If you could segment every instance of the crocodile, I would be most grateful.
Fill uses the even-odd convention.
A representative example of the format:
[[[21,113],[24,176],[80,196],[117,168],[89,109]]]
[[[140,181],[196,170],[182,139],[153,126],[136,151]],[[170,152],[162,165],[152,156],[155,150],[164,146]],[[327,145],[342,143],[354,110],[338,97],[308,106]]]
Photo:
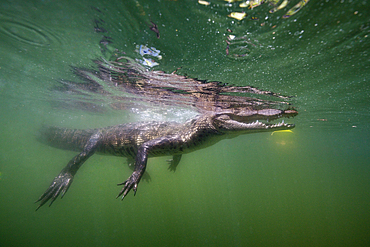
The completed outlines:
[[[76,73],[85,78],[86,83],[63,82],[62,91],[76,92],[87,91],[108,97],[117,98],[117,94],[111,92],[101,85],[102,82],[111,83],[114,88],[137,95],[140,99],[151,103],[189,105],[195,108],[198,114],[185,122],[169,121],[158,121],[127,123],[113,126],[93,129],[69,129],[52,126],[42,126],[40,133],[40,141],[61,149],[67,149],[78,152],[54,179],[47,190],[39,197],[37,210],[50,200],[50,207],[59,195],[63,197],[69,188],[78,170],[85,161],[94,154],[106,154],[125,157],[134,164],[134,170],[127,180],[119,184],[123,187],[117,197],[124,199],[131,190],[136,194],[139,183],[146,169],[148,157],[173,156],[168,169],[175,171],[182,155],[191,152],[210,146],[222,140],[250,133],[292,129],[295,125],[282,122],[273,123],[275,119],[295,117],[298,112],[286,102],[278,102],[231,94],[236,92],[240,94],[246,92],[280,98],[287,98],[269,91],[264,91],[251,87],[231,86],[216,82],[208,82],[177,75],[154,71],[147,71],[132,60],[125,58],[125,63],[121,62],[119,58],[115,63],[107,62],[99,62],[99,72],[93,72],[82,69],[76,69]],[[287,104],[284,110],[276,106],[281,104]]]

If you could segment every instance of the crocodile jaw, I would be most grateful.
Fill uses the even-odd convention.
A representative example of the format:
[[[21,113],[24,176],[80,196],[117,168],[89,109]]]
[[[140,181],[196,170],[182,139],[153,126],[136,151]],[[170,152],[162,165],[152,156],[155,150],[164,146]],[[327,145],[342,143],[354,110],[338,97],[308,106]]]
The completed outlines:
[[[249,123],[240,123],[239,121],[239,124],[244,125],[246,129],[253,130],[265,130],[270,131],[281,130],[285,130],[294,128],[295,126],[294,124],[290,124],[284,123],[284,121],[278,123],[272,124],[267,124],[256,120],[256,121]]]
[[[272,131],[279,130],[286,130],[294,128],[294,124],[288,124],[283,121],[278,123],[265,123],[261,121],[257,120],[253,121],[240,121],[240,119],[233,119],[228,115],[220,115],[215,117],[213,123],[215,128],[221,132],[226,133],[235,132],[237,135],[245,133],[254,132]]]

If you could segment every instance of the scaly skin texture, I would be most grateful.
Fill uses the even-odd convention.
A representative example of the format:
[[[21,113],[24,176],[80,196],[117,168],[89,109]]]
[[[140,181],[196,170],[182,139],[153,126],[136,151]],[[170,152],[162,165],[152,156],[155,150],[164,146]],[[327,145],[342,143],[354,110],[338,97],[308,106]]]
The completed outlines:
[[[138,107],[138,103],[148,104],[160,107],[173,106],[193,109],[199,114],[185,123],[171,122],[143,122],[124,124],[98,129],[77,130],[54,127],[43,127],[40,136],[40,140],[52,146],[59,148],[72,150],[80,153],[74,157],[53,181],[44,194],[38,199],[39,205],[37,209],[50,200],[50,206],[59,195],[63,196],[70,186],[77,171],[88,158],[95,153],[99,153],[127,157],[130,163],[134,164],[134,170],[132,174],[125,182],[121,183],[123,187],[118,196],[124,197],[132,190],[136,193],[138,185],[145,171],[148,158],[159,156],[173,156],[169,169],[175,171],[182,154],[194,151],[211,145],[225,138],[231,138],[242,134],[269,131],[291,129],[295,125],[282,123],[274,124],[262,123],[263,119],[268,122],[283,117],[292,117],[298,114],[296,110],[289,108],[284,110],[278,109],[290,104],[281,100],[289,98],[269,91],[265,91],[249,86],[233,86],[218,82],[211,82],[194,79],[172,73],[168,74],[161,71],[149,71],[128,57],[118,57],[111,61],[96,60],[98,71],[93,71],[81,68],[75,68],[75,73],[83,79],[84,83],[79,83],[68,81],[61,81],[61,86],[54,89],[64,92],[68,95],[93,95],[98,95],[99,102],[103,99],[113,103],[108,105],[113,109],[128,109],[132,107]],[[67,100],[72,106],[82,107],[87,110],[98,110],[98,104]],[[266,100],[258,98],[247,97],[245,95],[259,95],[280,100],[276,101]],[[133,97],[136,101],[131,106]]]
[[[254,119],[273,119],[281,117],[295,116],[298,112],[290,110],[262,109],[264,110],[248,110],[242,111],[237,114],[219,113],[200,115],[182,124],[175,122],[154,122],[127,124],[118,125],[99,129],[81,130],[64,129],[55,127],[44,127],[42,131],[43,140],[53,146],[61,148],[82,151],[74,157],[54,180],[46,191],[38,200],[39,204],[38,209],[49,200],[51,200],[50,206],[59,195],[63,196],[70,186],[77,171],[88,158],[95,153],[123,156],[135,161],[135,167],[131,176],[124,182],[120,184],[123,188],[117,197],[122,196],[122,200],[128,194],[131,189],[136,193],[138,184],[144,173],[149,157],[173,155],[174,161],[169,168],[175,171],[182,154],[194,151],[211,145],[225,138],[229,138],[242,134],[258,132],[291,129],[295,125],[282,123],[274,124],[265,124]]]

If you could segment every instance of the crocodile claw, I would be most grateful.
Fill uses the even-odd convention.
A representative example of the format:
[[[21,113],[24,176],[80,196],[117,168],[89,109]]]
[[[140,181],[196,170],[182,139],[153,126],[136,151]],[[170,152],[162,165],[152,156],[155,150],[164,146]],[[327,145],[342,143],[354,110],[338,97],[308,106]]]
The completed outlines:
[[[168,170],[172,172],[175,172],[177,167],[177,164],[174,163],[173,159],[168,159],[170,160],[166,160],[169,165]]]
[[[124,182],[116,185],[124,185],[124,186],[116,198],[120,197],[122,195],[121,201],[122,200],[123,200],[126,195],[128,194],[131,189],[134,191],[134,195],[136,195],[137,187],[140,180],[141,176],[139,173],[139,172],[134,171],[133,174]]]
[[[73,180],[73,176],[72,174],[68,172],[62,171],[58,176],[54,178],[54,179],[47,190],[43,193],[35,203],[40,202],[39,206],[37,207],[36,211],[48,201],[51,200],[51,201],[49,205],[49,208],[59,195],[61,195],[61,199],[62,198],[69,188]]]

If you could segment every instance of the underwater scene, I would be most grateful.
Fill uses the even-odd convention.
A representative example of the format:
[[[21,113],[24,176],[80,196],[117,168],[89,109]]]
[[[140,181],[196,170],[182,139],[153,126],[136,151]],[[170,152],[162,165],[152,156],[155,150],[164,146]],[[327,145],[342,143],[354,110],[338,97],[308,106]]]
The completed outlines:
[[[249,0],[216,0],[36,1],[1,0],[0,8],[0,246],[291,246],[370,246],[370,0]]]

